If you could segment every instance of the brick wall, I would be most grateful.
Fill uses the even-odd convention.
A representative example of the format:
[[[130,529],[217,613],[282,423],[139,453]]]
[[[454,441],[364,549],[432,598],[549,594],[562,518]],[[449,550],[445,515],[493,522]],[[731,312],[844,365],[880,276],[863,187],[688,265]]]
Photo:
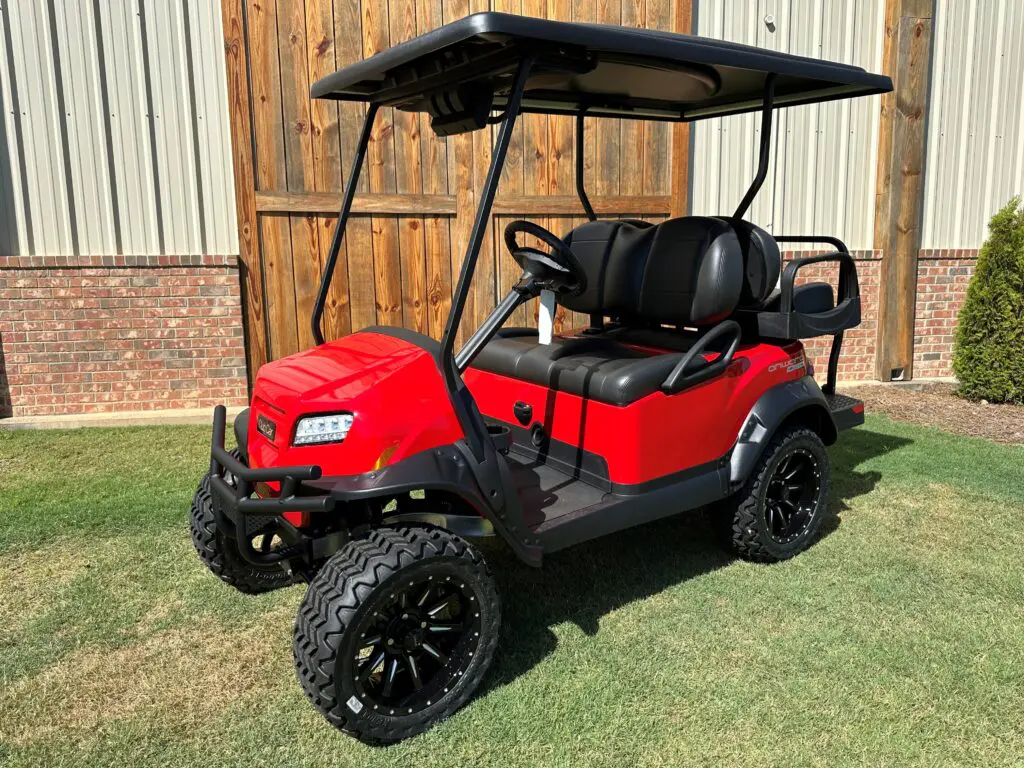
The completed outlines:
[[[914,378],[952,376],[952,347],[958,315],[977,257],[977,250],[922,250],[919,255],[915,333]],[[845,381],[874,379],[874,355],[877,327],[880,251],[860,251],[853,254],[856,260],[862,300],[862,321],[860,326],[846,333],[838,369],[838,380]],[[832,337],[806,340],[805,348],[816,369],[817,379],[824,381]],[[800,269],[798,282],[825,281],[835,286],[838,268],[834,265],[820,264]],[[809,254],[788,252],[783,255],[785,260]]]
[[[976,263],[978,250],[923,250],[919,257],[916,317],[915,322],[914,377],[952,376],[952,349],[959,311],[966,297],[966,291]]]
[[[235,257],[20,257],[0,258],[0,416],[200,407],[245,403],[246,387],[238,274]],[[915,377],[951,376],[951,353],[956,321],[976,259],[977,250],[927,250],[920,252],[915,343]],[[839,368],[839,380],[873,379],[878,290],[879,252],[855,252],[863,302],[861,326],[847,333]],[[807,340],[806,348],[822,381],[826,371],[830,338]],[[800,281],[825,280],[835,284],[836,266],[814,265],[800,271]]]
[[[46,257],[0,257],[0,415],[13,416],[200,407],[242,403],[247,399],[240,294],[236,256],[188,256]]]

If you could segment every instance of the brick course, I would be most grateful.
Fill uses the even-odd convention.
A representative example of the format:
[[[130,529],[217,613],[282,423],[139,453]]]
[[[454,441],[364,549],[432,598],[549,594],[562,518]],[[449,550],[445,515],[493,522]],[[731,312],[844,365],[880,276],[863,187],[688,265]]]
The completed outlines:
[[[154,256],[48,257],[10,257],[0,259],[0,416],[208,407],[217,403],[240,404],[246,400],[246,377],[237,258],[225,256]]]
[[[245,359],[238,274],[235,256],[145,256],[61,257],[0,257],[0,417],[212,406],[217,403],[244,404],[246,397]],[[976,261],[977,250],[922,250],[919,260],[914,364],[916,377],[949,376],[957,317]],[[863,302],[861,326],[847,333],[839,366],[839,380],[873,379],[880,253],[872,251],[855,252]],[[809,339],[805,347],[823,381],[831,338]],[[811,265],[800,272],[800,281],[825,280],[835,285],[837,268],[833,265]],[[785,253],[786,260],[806,253]]]

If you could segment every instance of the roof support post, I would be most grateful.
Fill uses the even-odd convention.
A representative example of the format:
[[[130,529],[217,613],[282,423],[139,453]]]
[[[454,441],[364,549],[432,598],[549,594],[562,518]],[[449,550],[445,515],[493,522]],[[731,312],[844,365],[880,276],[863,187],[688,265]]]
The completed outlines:
[[[453,297],[452,304],[441,341],[439,360],[449,394],[453,396],[458,387],[459,377],[454,355],[455,338],[466,304],[474,271],[488,223],[491,209],[515,124],[520,112],[522,98],[534,61],[532,57],[523,60],[520,64],[508,99],[505,116],[493,149],[491,162],[481,195],[480,201]]]
[[[742,218],[749,208],[765,180],[770,162],[770,152],[774,94],[776,76],[773,72],[765,78],[763,102],[761,117],[761,129],[759,159],[758,169],[754,179],[733,215],[733,218]]]
[[[379,104],[371,103],[368,107],[354,157],[334,233],[322,275],[311,318],[312,335],[318,345],[323,344],[322,318],[341,246],[351,211],[361,170],[363,165],[375,118],[379,109]]]
[[[584,169],[585,151],[584,130],[585,110],[577,114],[576,121],[575,144],[575,182],[577,194],[589,221],[595,221],[597,217],[585,189]]]
[[[925,136],[929,94],[933,0],[886,0],[886,37],[883,56],[886,72],[892,77],[895,91],[882,97],[876,191],[874,248],[882,251],[878,281],[879,297],[875,359],[875,377],[881,381],[908,380],[913,377],[913,369],[918,259],[921,245],[924,193]]]

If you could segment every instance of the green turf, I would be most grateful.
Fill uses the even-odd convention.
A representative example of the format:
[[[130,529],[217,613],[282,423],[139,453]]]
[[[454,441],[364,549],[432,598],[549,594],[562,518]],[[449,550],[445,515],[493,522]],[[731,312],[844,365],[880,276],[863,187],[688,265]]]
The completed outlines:
[[[480,695],[463,710],[422,737],[385,749],[370,749],[333,731],[304,699],[292,670],[289,633],[302,587],[258,597],[238,596],[203,570],[188,541],[185,512],[195,483],[207,460],[208,430],[187,427],[0,434],[0,610],[0,766],[118,765],[498,766],[823,765],[1020,765],[1024,751],[1024,450],[871,418],[832,449],[834,524],[812,550],[785,564],[762,566],[734,561],[718,551],[701,517],[668,520],[553,555],[541,571],[519,565],[494,539],[482,543],[503,594],[504,623],[498,658]]]

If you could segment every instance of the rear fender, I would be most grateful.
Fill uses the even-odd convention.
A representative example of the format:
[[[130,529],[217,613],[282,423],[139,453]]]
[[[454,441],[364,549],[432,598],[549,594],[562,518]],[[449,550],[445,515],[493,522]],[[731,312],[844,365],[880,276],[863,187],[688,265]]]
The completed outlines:
[[[816,381],[811,376],[805,376],[800,379],[775,386],[764,393],[754,405],[744,422],[729,460],[729,483],[734,488],[746,482],[768,443],[781,426],[787,422],[800,421],[815,429],[827,445],[835,442],[838,432],[826,399]]]

